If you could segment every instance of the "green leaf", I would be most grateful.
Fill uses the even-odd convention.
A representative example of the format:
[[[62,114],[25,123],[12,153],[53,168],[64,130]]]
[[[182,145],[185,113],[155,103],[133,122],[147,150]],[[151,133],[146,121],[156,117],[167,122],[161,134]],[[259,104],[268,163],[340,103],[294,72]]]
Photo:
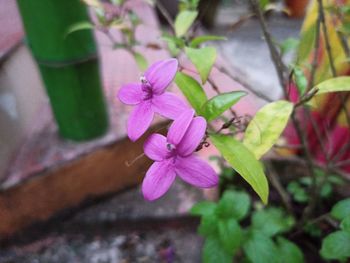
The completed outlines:
[[[181,38],[176,37],[169,35],[163,35],[161,39],[162,39],[167,42],[169,43],[173,43],[176,46],[181,48],[185,46],[185,41]]]
[[[308,234],[313,237],[317,238],[321,238],[322,234],[323,235],[322,231],[323,232],[317,224],[307,223],[303,228],[304,232]]]
[[[287,38],[287,39],[283,41],[280,45],[281,55],[283,55],[289,52],[294,50],[298,47],[299,43],[299,40],[294,38]]]
[[[332,78],[322,82],[320,84],[316,85],[316,88],[318,88],[318,92],[315,94],[317,95],[332,92],[339,92],[350,91],[350,77],[346,76],[342,76],[340,77]]]
[[[343,178],[342,178],[337,175],[328,175],[328,181],[333,184],[338,185],[344,185],[345,182]]]
[[[348,5],[344,5],[346,6],[342,6],[341,5],[340,10],[344,15],[350,15],[350,6]]]
[[[298,246],[292,242],[282,237],[277,237],[277,244],[280,255],[280,262],[283,263],[303,263],[304,261],[304,257],[302,252]]]
[[[217,262],[224,263],[232,263],[232,256],[224,250],[219,240],[216,238],[211,237],[206,239],[205,242],[203,249],[203,257],[202,261],[205,263],[219,263]]]
[[[223,113],[230,108],[235,104],[243,97],[247,94],[246,92],[242,91],[234,91],[232,92],[222,93],[214,97],[209,100],[202,106],[201,110],[202,114],[206,119],[208,122],[213,120],[220,116]]]
[[[320,196],[323,198],[329,198],[331,195],[333,190],[332,186],[330,182],[325,182],[320,191]]]
[[[180,4],[179,3],[179,8],[180,10],[189,9],[197,9],[198,5],[200,0],[179,0]]]
[[[348,198],[340,201],[335,205],[334,205],[331,211],[331,215],[336,219],[341,220],[345,219],[346,217],[350,215],[350,198]]]
[[[260,197],[263,203],[267,204],[269,188],[268,187],[268,183],[262,165],[246,147],[240,142],[231,137],[226,136],[222,135],[212,134],[210,137],[213,143],[230,165],[250,184],[255,191]]]
[[[243,237],[242,229],[235,219],[231,218],[232,219],[224,220],[220,220],[218,224],[219,234],[219,238],[223,246],[227,253],[233,255],[236,250],[240,247]]]
[[[208,41],[214,41],[227,40],[227,38],[221,36],[209,35],[202,35],[204,36],[199,36],[195,38],[190,42],[189,46],[192,48],[196,48],[201,44]]]
[[[340,26],[338,30],[342,33],[346,35],[349,35],[350,33],[350,24],[348,23],[344,23],[341,25]]]
[[[304,95],[304,94],[307,89],[308,81],[305,75],[303,70],[299,67],[296,67],[293,69],[294,73],[294,77],[298,91],[300,96]]]
[[[201,108],[202,106],[207,100],[206,94],[201,86],[195,79],[190,76],[180,72],[177,72],[175,79],[175,83],[180,89],[188,101],[195,110],[198,115],[201,115]]]
[[[214,213],[217,205],[215,203],[207,201],[203,201],[196,204],[191,208],[190,213],[193,215],[203,216],[207,215],[212,214]]]
[[[342,261],[350,257],[350,233],[348,232],[342,231],[339,231],[332,233],[324,238],[322,243],[322,247],[320,252],[322,256],[326,259],[337,259]]]
[[[184,36],[195,20],[198,14],[198,12],[196,11],[182,10],[177,16],[174,23],[175,31],[176,36],[179,37]]]
[[[178,56],[178,55],[181,51],[176,45],[175,43],[171,42],[167,42],[168,46],[168,48],[172,56],[174,57]]]
[[[292,217],[288,216],[280,209],[272,207],[267,209],[261,210],[254,213],[252,217],[252,227],[257,230],[261,231],[263,233],[267,236],[271,237],[277,234],[286,232],[291,229],[294,224],[294,220]]]
[[[141,71],[143,71],[147,69],[148,65],[148,63],[144,56],[137,52],[133,52],[133,55],[138,66]]]
[[[84,21],[73,24],[69,27],[65,35],[65,37],[74,32],[82,30],[89,30],[94,29],[94,24],[88,21]]]
[[[294,182],[290,182],[287,187],[288,192],[292,194],[294,200],[300,203],[306,203],[309,199],[309,197],[307,193],[303,187],[297,182],[293,181]]]
[[[283,100],[270,103],[261,108],[254,117],[249,124],[246,130],[243,143],[255,156],[258,159],[270,149],[277,141],[284,130],[288,122],[288,120],[293,110],[293,104]]]
[[[278,263],[279,259],[279,252],[273,240],[262,233],[258,231],[252,231],[249,236],[247,241],[244,243],[243,248],[245,253],[249,259],[253,263]]]
[[[203,236],[207,237],[212,236],[217,236],[218,232],[218,219],[215,214],[205,214],[201,219],[200,225],[199,225],[198,229],[198,233]]]
[[[264,10],[270,2],[270,0],[259,0],[259,5],[262,10]]]
[[[240,191],[226,190],[223,195],[218,204],[216,208],[216,214],[221,218],[233,218],[239,221],[244,218],[246,217],[250,208],[251,202],[250,198],[248,194],[242,191]]]
[[[192,62],[200,75],[202,82],[203,85],[206,81],[215,62],[217,54],[215,48],[211,47],[204,47],[199,49],[195,49],[186,47],[185,52],[188,57]]]
[[[350,215],[346,217],[341,221],[340,228],[345,231],[350,232]]]

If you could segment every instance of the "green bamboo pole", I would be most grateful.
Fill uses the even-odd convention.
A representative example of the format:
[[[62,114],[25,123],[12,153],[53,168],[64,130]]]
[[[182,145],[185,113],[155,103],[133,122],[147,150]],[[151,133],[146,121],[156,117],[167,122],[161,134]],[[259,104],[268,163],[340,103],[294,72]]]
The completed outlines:
[[[92,30],[83,30],[66,35],[68,28],[75,23],[89,20],[86,8],[80,0],[17,0],[27,37],[27,42],[38,64],[51,104],[55,118],[57,122],[60,134],[65,138],[78,141],[91,139],[104,134],[108,127],[108,118],[100,79],[96,48]]]

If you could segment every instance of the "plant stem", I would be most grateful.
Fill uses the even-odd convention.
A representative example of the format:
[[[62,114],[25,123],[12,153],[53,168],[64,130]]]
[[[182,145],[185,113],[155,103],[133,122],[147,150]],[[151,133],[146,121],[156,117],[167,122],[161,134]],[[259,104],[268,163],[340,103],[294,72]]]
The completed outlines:
[[[268,171],[267,173],[267,177],[278,193],[280,195],[282,202],[289,213],[294,216],[293,208],[292,207],[289,194],[288,193],[280,182],[279,178],[274,169],[271,163],[266,162],[265,165]]]
[[[267,102],[272,102],[274,101],[265,95],[255,90],[251,87],[250,87],[248,83],[247,83],[242,79],[239,76],[235,76],[232,74],[225,68],[221,66],[215,65],[215,68],[219,71],[233,80],[241,84],[248,90],[257,97]]]
[[[156,6],[161,13],[164,17],[169,25],[170,25],[171,29],[175,32],[174,27],[174,23],[172,18],[167,10],[159,0],[156,0],[155,3]]]
[[[273,42],[272,37],[268,29],[262,12],[257,1],[258,0],[249,0],[257,16],[266,42],[270,51],[270,55],[276,70],[280,84],[286,98],[288,97],[286,89],[288,82],[288,75],[286,79],[285,73],[287,69],[283,63],[278,51]],[[305,156],[307,168],[309,174],[313,181],[316,185],[316,176],[314,172],[314,166],[309,148],[306,140],[306,136],[301,127],[301,125],[295,114],[295,109],[290,117],[292,121],[302,146],[303,151]],[[301,226],[312,212],[312,210],[308,211],[306,210],[300,223]]]

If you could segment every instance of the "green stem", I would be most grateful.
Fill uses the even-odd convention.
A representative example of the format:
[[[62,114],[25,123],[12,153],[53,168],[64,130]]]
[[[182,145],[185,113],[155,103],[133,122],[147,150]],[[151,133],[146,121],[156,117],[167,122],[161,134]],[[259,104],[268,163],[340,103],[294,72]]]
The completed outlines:
[[[48,1],[36,0],[17,0],[27,37],[27,41],[38,64],[51,104],[58,126],[60,134],[65,138],[79,141],[94,138],[105,133],[108,126],[108,118],[100,78],[95,41],[91,30],[83,30],[67,35],[67,31],[70,26],[79,22],[89,20],[87,11],[83,3],[78,0],[52,0]]]

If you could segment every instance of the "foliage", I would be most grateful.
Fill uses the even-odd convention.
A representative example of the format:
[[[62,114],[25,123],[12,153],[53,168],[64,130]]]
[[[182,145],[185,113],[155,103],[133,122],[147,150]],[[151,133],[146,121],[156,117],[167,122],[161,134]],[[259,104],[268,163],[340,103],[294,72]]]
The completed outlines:
[[[282,56],[290,52],[295,51],[299,44],[299,40],[294,38],[287,38],[287,39],[283,41],[283,42],[279,44],[280,52]]]
[[[110,12],[108,5],[100,0],[82,0],[85,4],[91,8],[97,18],[97,22],[91,21],[84,21],[71,25],[67,30],[66,37],[69,37],[69,35],[81,30],[94,29],[99,31],[106,35],[111,42],[113,49],[122,48],[130,52],[134,59],[140,70],[144,70],[148,67],[148,63],[145,57],[140,53],[135,51],[135,47],[139,44],[136,40],[136,27],[141,24],[141,20],[135,12],[126,7],[128,1],[120,0],[111,0],[111,5],[112,3],[117,11]],[[122,34],[122,41],[116,41],[109,30],[116,29]],[[123,12],[120,10],[127,10],[127,12]]]
[[[321,94],[333,92],[339,92],[350,91],[350,77],[344,76],[342,77],[340,77],[332,78],[322,82],[315,87],[318,91],[317,94]]]
[[[350,198],[339,201],[332,209],[331,212],[332,217],[336,218],[334,219],[342,220],[349,216],[350,216]]]
[[[175,26],[175,29],[176,37],[181,37],[185,35],[195,20],[199,12],[195,11],[183,10],[185,11],[182,11],[177,15],[174,26]]]
[[[199,83],[192,77],[183,73],[179,72],[176,75],[175,82],[185,96],[188,101],[195,110],[198,115],[201,115],[201,111],[202,107],[207,100],[207,97],[203,89]]]
[[[244,191],[232,190],[226,190],[218,203],[208,202],[201,202],[193,206],[191,210],[192,215],[201,216],[201,222],[198,230],[200,234],[206,238],[203,250],[203,261],[208,263],[217,262],[218,258],[222,259],[222,262],[231,262],[234,257],[241,258],[243,252],[243,257],[254,263],[265,262],[289,262],[294,263],[303,262],[303,255],[300,249],[292,242],[282,237],[282,234],[291,229],[294,224],[294,220],[290,217],[285,215],[285,213],[282,209],[275,207],[253,211],[250,217],[250,224],[246,227],[242,227],[242,222],[245,222],[251,211],[251,200],[248,194]]]
[[[246,130],[244,139],[243,144],[254,154],[257,159],[260,159],[277,141],[281,135],[286,126],[290,116],[293,110],[293,104],[289,102],[280,100],[280,101],[273,102],[266,105],[261,109],[257,113],[248,126]]]
[[[268,199],[268,185],[266,177],[264,173],[262,165],[246,147],[240,142],[233,138],[227,136],[221,135],[214,135],[213,133],[210,137],[215,146],[216,146],[222,155],[235,170],[249,183],[260,197],[262,201],[266,204]]]
[[[198,49],[197,49],[186,47],[185,50],[186,54],[188,57],[192,62],[201,76],[202,84],[204,84],[205,83],[214,64],[216,59],[216,49],[212,47],[205,47]]]
[[[202,105],[201,110],[202,116],[204,116],[205,117],[207,121],[211,121],[221,116],[224,112],[230,108],[239,101],[242,97],[246,95],[246,92],[242,91],[231,91],[233,92],[222,93],[214,97],[207,101]]]
[[[297,66],[293,68],[294,78],[300,96],[303,96],[305,93],[307,89],[308,81],[305,75],[303,70],[299,67]]]
[[[331,216],[335,219],[340,220],[340,229],[330,234],[323,239],[322,243],[322,247],[319,253],[326,259],[335,259],[344,262],[350,258],[350,198],[339,201],[336,205],[334,205],[331,211]]]
[[[294,200],[299,203],[307,203],[310,198],[310,193],[312,185],[312,179],[309,177],[303,177],[296,180],[294,180],[288,183],[287,190],[292,196]],[[325,173],[320,169],[315,169],[314,172],[316,175],[316,185],[320,187],[320,198],[327,199],[331,197],[334,188],[338,185],[344,184],[344,181],[336,175],[332,174],[328,175],[325,179]]]

